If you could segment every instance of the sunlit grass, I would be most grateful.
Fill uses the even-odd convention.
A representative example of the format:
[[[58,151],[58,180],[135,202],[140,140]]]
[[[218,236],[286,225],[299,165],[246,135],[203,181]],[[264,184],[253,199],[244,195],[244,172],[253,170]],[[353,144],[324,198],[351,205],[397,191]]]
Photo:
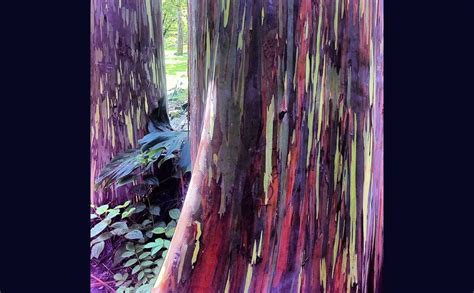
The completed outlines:
[[[187,99],[188,80],[187,75],[187,63],[188,57],[187,52],[187,48],[184,48],[184,55],[180,56],[175,55],[177,49],[173,48],[168,48],[170,49],[165,50],[165,64],[167,84],[167,90],[170,91],[171,89],[180,88],[185,89],[184,93],[173,97],[179,101],[184,103]]]

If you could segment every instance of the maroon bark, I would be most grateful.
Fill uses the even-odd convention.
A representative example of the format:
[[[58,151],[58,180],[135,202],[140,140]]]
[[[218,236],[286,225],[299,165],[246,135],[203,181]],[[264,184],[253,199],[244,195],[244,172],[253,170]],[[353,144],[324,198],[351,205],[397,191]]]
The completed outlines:
[[[175,234],[153,292],[379,292],[382,262],[383,212],[383,0],[330,1],[326,0],[232,1],[191,1],[189,5],[190,63],[190,96],[193,175]]]

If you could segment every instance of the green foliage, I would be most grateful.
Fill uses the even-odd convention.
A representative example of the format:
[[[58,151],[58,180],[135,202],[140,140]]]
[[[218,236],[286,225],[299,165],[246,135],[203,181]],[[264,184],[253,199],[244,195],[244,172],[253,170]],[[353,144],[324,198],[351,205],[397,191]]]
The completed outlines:
[[[187,88],[184,88],[176,86],[169,91],[168,96],[168,100],[171,101],[175,101],[179,103],[186,103],[186,102],[188,98],[188,92]],[[174,118],[172,116],[170,112],[171,118]]]
[[[174,101],[180,104],[185,103],[187,100],[188,91],[187,66],[188,57],[187,52],[188,31],[187,24],[187,0],[164,0],[162,5],[163,17],[163,26],[165,50],[165,64],[167,85],[168,99],[170,102]],[[179,9],[181,12],[183,34],[183,55],[176,55],[178,46],[178,23],[177,18]]]
[[[122,268],[126,268],[128,272],[123,274],[119,273],[114,275],[117,292],[149,292],[161,268],[172,238],[179,214],[179,209],[171,209],[164,215],[169,217],[160,216],[161,208],[157,205],[146,205],[142,202],[132,204],[128,201],[113,208],[108,205],[104,205],[93,209],[91,215],[92,222],[91,235],[91,258],[99,259],[106,245],[105,241],[109,239],[116,240],[121,240],[122,245],[116,250],[114,259],[116,263],[120,263]],[[169,223],[158,219],[170,219]]]
[[[169,211],[169,214],[172,219],[177,220],[179,218],[180,214],[180,210],[178,209],[173,209]]]
[[[178,171],[185,173],[190,171],[190,163],[189,154],[184,154],[183,151],[189,152],[188,141],[188,131],[156,130],[144,136],[139,142],[139,148],[129,150],[116,156],[104,167],[96,180],[96,188],[107,188],[114,184],[116,187],[124,185],[142,177],[145,185],[151,187],[159,185],[158,179],[151,174],[151,168],[156,162],[159,168],[165,161],[172,159],[177,159]],[[108,206],[104,206],[97,212],[98,216],[105,212]],[[122,218],[127,218],[131,212],[122,213]]]
[[[183,22],[183,32],[185,36],[188,30],[187,29],[187,0],[163,0],[162,3],[163,32],[166,40],[170,41],[175,39],[178,28],[178,18],[177,20],[178,12],[177,14],[179,8],[181,11],[181,15]],[[169,46],[171,42],[167,43],[168,47]]]

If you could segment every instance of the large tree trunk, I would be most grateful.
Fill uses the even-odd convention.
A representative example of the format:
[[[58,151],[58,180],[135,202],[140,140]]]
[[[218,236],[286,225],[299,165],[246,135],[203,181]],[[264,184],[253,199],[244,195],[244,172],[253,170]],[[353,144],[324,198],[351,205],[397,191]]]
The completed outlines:
[[[161,0],[131,1],[124,1],[91,0],[91,7],[91,184],[91,202],[98,204],[114,200],[123,200],[131,196],[127,187],[105,190],[94,191],[94,181],[101,169],[116,154],[134,146],[138,139],[145,134],[147,118],[146,114],[158,107],[163,120],[168,121],[166,109],[166,87],[161,15]]]
[[[176,55],[180,56],[184,55],[183,54],[184,41],[183,30],[182,12],[181,9],[183,9],[179,6],[178,5],[177,12],[178,31],[177,34],[177,50]]]
[[[155,287],[154,292],[379,292],[381,287],[383,218],[383,0],[300,1],[290,0],[269,1],[189,0],[191,140],[192,144],[193,174],[176,231]]]

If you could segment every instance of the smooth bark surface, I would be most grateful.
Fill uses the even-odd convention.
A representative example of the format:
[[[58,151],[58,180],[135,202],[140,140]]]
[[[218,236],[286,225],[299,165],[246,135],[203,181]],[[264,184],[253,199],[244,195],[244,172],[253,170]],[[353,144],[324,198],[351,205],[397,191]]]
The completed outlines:
[[[177,228],[153,292],[380,292],[383,237],[383,0],[330,1],[290,0],[269,1],[189,0],[190,108],[193,173]]]
[[[99,204],[113,200],[121,201],[132,196],[128,187],[121,187],[116,190],[112,189],[94,191],[94,182],[103,166],[110,161],[115,154],[126,150],[134,145],[145,133],[147,119],[146,115],[159,106],[162,121],[168,121],[166,109],[166,89],[161,13],[161,0],[128,1],[91,0],[91,161],[91,201],[95,204]]]

